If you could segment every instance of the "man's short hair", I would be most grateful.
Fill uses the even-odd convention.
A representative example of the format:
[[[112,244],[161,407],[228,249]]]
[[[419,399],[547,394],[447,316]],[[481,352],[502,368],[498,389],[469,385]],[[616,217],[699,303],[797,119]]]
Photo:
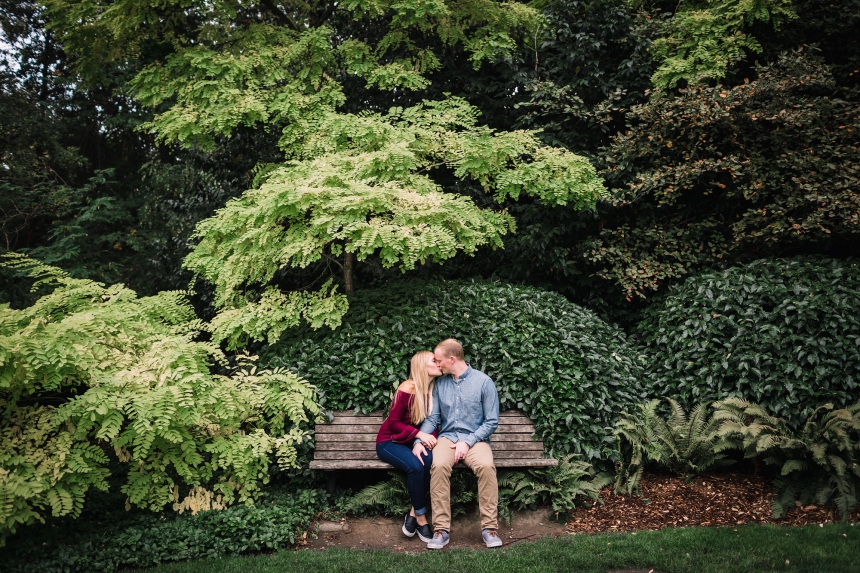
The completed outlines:
[[[452,338],[449,338],[437,344],[436,348],[441,349],[445,357],[453,357],[459,360],[464,360],[464,350],[462,345],[456,340]]]

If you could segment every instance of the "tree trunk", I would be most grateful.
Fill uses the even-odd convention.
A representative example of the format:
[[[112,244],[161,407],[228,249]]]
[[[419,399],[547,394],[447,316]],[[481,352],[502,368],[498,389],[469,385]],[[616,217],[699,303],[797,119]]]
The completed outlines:
[[[350,293],[354,291],[353,284],[353,276],[354,254],[349,252],[344,251],[344,263],[343,267],[345,287],[345,292]]]

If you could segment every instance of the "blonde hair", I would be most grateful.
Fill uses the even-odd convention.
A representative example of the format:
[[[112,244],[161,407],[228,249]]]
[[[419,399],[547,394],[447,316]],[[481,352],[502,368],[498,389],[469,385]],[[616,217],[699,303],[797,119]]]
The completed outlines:
[[[427,364],[429,359],[433,358],[433,353],[429,351],[420,351],[413,356],[410,362],[410,380],[414,383],[415,393],[410,414],[411,420],[413,424],[418,424],[424,420],[429,414],[432,408],[432,392],[435,381],[435,377],[430,377],[427,372]]]
[[[461,344],[456,339],[450,338],[437,344],[436,348],[442,350],[445,357],[453,357],[459,360],[464,360],[464,350]]]

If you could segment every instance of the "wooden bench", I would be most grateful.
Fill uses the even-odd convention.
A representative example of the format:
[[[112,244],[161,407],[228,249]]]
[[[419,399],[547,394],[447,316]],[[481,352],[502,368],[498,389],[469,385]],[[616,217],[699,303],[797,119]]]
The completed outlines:
[[[317,424],[315,430],[315,454],[309,468],[327,471],[328,490],[332,494],[335,483],[335,470],[354,469],[392,469],[391,465],[378,459],[375,447],[377,433],[384,419],[381,411],[373,412],[368,415],[355,415],[352,411],[334,412],[334,419],[329,423]],[[543,442],[532,438],[535,430],[531,420],[523,413],[511,410],[500,413],[498,428],[490,437],[496,468],[558,466],[558,460],[543,457]],[[454,467],[465,467],[465,463],[461,462]]]

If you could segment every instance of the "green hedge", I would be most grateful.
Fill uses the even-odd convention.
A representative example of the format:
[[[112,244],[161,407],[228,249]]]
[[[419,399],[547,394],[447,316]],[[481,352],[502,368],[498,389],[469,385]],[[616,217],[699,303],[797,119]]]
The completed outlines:
[[[803,257],[791,259],[762,260],[723,271],[690,278],[658,305],[651,308],[639,327],[652,361],[648,369],[649,395],[675,397],[688,408],[696,403],[736,396],[762,405],[769,411],[796,424],[810,415],[814,408],[826,402],[842,406],[860,401],[860,269],[856,260],[845,261],[818,257]]]
[[[314,515],[325,507],[326,494],[317,490],[302,490],[291,494],[270,489],[255,506],[236,505],[221,511],[207,511],[192,515],[142,513],[91,515],[76,520],[65,518],[51,520],[45,525],[32,526],[9,538],[6,547],[0,548],[0,569],[5,573],[46,573],[107,572],[121,569],[150,567],[166,562],[218,557],[292,546],[308,527]]]
[[[417,350],[431,349],[441,340],[451,336],[463,342],[469,363],[491,376],[497,384],[503,409],[520,408],[534,420],[537,431],[554,454],[581,453],[586,459],[607,460],[613,455],[612,429],[617,413],[643,397],[639,382],[641,369],[636,353],[621,331],[600,320],[595,314],[573,304],[556,293],[507,284],[475,281],[449,282],[414,282],[356,293],[350,297],[350,309],[339,329],[313,331],[306,327],[288,331],[277,344],[266,349],[260,361],[268,366],[288,366],[322,390],[323,407],[333,410],[359,408],[365,411],[388,408],[394,387],[405,378],[408,360]]]

